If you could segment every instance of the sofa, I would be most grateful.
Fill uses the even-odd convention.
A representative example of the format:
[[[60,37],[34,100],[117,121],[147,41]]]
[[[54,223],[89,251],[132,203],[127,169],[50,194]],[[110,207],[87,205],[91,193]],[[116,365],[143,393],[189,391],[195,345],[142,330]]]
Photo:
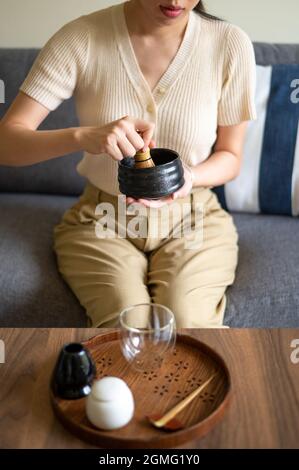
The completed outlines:
[[[87,323],[84,310],[58,273],[53,247],[53,228],[59,221],[66,210],[77,200],[86,183],[76,172],[76,164],[81,159],[81,154],[72,154],[44,163],[22,168],[0,167],[0,327],[86,327]],[[299,327],[299,254],[298,243],[299,223],[298,218],[244,213],[232,213],[239,235],[239,262],[234,285],[228,288],[225,324],[231,327]],[[0,104],[0,118],[2,117],[17,93],[19,88],[38,52],[36,49],[0,49],[0,78],[5,84],[5,104]],[[278,63],[299,63],[299,45],[278,45],[254,43],[257,63],[261,65],[270,65]],[[68,127],[77,125],[74,103],[72,99],[64,103],[42,124],[41,129],[52,129]]]

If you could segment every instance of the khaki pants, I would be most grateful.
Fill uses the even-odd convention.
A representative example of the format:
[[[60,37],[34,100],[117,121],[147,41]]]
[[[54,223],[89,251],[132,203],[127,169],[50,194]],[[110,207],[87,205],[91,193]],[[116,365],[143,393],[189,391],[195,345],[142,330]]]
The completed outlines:
[[[118,198],[108,194],[88,184],[83,194],[77,203],[66,212],[60,224],[55,227],[55,249],[57,256],[59,270],[85,309],[91,325],[95,327],[117,327],[119,314],[124,308],[135,304],[152,302],[162,304],[170,308],[175,315],[178,327],[193,328],[210,327],[222,327],[226,303],[225,290],[234,281],[238,255],[238,236],[231,216],[221,208],[216,196],[210,189],[197,188],[187,197],[170,204],[187,207],[187,212],[178,216],[170,216],[170,229],[165,233],[165,208],[150,210],[143,207],[144,214],[140,217],[139,227],[143,223],[147,225],[149,233],[144,237],[137,236],[130,231],[125,238],[118,237],[125,227],[122,222],[116,220],[114,235],[110,227],[109,236],[99,238],[98,228],[103,228],[103,215],[95,210],[99,203],[111,203],[117,219],[120,213]],[[190,219],[189,227],[194,228],[196,220],[200,220],[200,227],[180,237],[174,235],[180,227],[188,226]],[[134,222],[136,216],[124,205],[128,224]],[[156,229],[160,223],[163,228],[164,233]]]

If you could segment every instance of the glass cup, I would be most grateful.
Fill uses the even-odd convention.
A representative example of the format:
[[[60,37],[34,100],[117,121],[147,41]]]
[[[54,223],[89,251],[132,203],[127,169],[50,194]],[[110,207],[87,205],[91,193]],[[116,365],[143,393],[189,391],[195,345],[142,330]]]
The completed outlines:
[[[128,362],[135,370],[142,371],[149,371],[161,367],[163,361],[174,348],[176,340],[176,328],[174,314],[166,306],[150,303],[152,304],[140,304],[128,307],[120,313],[121,347],[123,355]]]

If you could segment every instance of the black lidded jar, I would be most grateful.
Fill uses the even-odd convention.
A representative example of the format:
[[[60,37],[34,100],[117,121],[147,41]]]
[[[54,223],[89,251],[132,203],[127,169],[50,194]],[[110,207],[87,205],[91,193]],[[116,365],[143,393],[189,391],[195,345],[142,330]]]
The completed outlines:
[[[60,353],[53,372],[51,382],[51,387],[54,394],[61,398],[70,400],[79,399],[88,396],[91,390],[91,386],[96,374],[96,366],[88,350],[84,348],[82,344],[78,343],[70,343],[65,345],[64,345]]]

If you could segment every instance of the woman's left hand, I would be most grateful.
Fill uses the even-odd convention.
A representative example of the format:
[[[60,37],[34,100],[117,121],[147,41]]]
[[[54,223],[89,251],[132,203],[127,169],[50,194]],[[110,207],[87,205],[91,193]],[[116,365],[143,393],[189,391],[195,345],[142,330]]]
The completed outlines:
[[[171,203],[178,198],[182,198],[187,197],[190,193],[193,187],[193,174],[191,169],[183,163],[184,171],[184,176],[185,184],[177,191],[171,195],[161,199],[156,200],[140,199],[134,199],[131,197],[127,197],[126,200],[127,204],[136,203],[140,203],[147,207],[158,208],[166,205]]]

